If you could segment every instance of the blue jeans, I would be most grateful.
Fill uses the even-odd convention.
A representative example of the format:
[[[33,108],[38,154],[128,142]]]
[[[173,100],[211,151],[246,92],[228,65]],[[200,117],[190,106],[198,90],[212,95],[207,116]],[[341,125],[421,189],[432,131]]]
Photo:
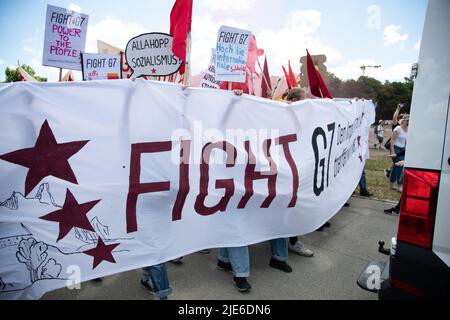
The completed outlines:
[[[403,176],[402,178],[403,172],[403,166],[398,166],[394,165],[399,161],[404,160],[404,155],[402,155],[394,158],[393,159],[393,166],[390,175],[390,182],[393,183],[397,182],[398,184],[402,184],[403,182]],[[394,146],[394,150],[396,154],[403,152],[405,148],[401,148],[396,146]]]
[[[270,241],[271,246],[272,258],[273,258],[280,261],[287,261],[288,259],[288,238],[277,238],[279,239],[274,239]]]
[[[250,275],[248,246],[244,246],[242,247],[238,247],[220,248],[219,250],[218,259],[224,262],[231,264],[234,272],[234,277],[247,277]]]
[[[365,175],[365,171],[363,168],[362,174],[360,178],[359,184],[360,192],[360,193],[363,192],[368,192],[367,187],[366,177]]]
[[[143,268],[144,274],[145,280],[151,280],[153,291],[156,297],[161,300],[165,300],[172,292],[172,288],[170,288],[165,263],[160,264]]]

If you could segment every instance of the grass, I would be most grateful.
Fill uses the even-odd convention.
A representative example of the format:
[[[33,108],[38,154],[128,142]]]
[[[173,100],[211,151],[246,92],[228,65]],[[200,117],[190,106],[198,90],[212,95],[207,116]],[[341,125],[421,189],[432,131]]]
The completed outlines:
[[[373,146],[370,148],[370,158],[366,162],[365,168],[368,190],[374,194],[374,198],[385,200],[398,201],[400,197],[400,192],[390,189],[389,184],[389,179],[385,176],[384,170],[391,167],[392,163],[391,159],[388,155],[388,151],[382,147],[382,149],[374,149],[373,147],[376,139],[373,133],[373,130],[371,130],[369,146]],[[385,128],[385,142],[391,133],[390,129]],[[354,194],[359,195],[359,187],[355,190]]]

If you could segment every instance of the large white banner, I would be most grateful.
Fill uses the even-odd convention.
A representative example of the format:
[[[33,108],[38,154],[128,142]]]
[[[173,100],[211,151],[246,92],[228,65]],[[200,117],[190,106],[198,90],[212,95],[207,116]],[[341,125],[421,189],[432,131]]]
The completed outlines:
[[[83,281],[159,263],[206,248],[241,246],[281,237],[300,235],[314,231],[337,212],[351,195],[359,180],[367,156],[369,127],[375,118],[372,101],[336,102],[322,99],[301,101],[291,105],[251,96],[236,96],[230,91],[194,88],[182,89],[180,85],[148,81],[117,80],[75,83],[17,83],[0,85],[0,299],[19,298],[38,298],[45,292],[71,284],[76,273]]]

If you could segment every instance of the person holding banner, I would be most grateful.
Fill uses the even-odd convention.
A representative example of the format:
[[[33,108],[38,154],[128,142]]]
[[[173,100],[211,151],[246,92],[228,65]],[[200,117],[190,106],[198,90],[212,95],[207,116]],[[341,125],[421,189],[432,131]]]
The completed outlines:
[[[143,277],[140,284],[150,291],[160,300],[167,300],[169,295],[172,293],[172,289],[169,284],[166,267],[164,262],[160,264],[143,268]]]
[[[251,286],[246,279],[250,274],[248,247],[244,246],[242,247],[232,247],[219,249],[217,268],[220,270],[227,271],[234,273],[233,281],[239,292],[248,292],[251,288]],[[269,266],[288,273],[292,272],[292,268],[287,264],[288,256],[288,239],[284,238],[279,238],[270,240],[271,246],[271,253],[272,255],[269,264]],[[243,94],[243,90],[237,89],[232,90],[236,96],[240,96]]]
[[[239,292],[247,292],[251,289],[251,285],[248,283],[247,278],[250,274],[248,246],[241,246],[243,247],[238,247],[220,248],[219,251],[218,258],[217,269],[233,273],[233,282]]]
[[[298,236],[294,236],[289,238],[289,244],[288,246],[289,250],[302,256],[307,257],[311,257],[315,254],[313,251],[305,247],[303,243],[298,239]],[[297,87],[287,91],[285,98],[286,102],[290,103],[306,99],[306,93],[304,89]]]

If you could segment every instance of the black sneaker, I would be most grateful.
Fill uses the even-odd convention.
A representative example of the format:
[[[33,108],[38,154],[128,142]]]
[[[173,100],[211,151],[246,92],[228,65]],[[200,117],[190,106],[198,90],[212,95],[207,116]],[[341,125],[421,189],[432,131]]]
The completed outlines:
[[[232,266],[231,263],[223,262],[225,261],[218,260],[217,267],[217,269],[224,271],[233,272]]]
[[[323,228],[327,228],[331,226],[331,223],[329,222],[325,222],[322,226],[317,229],[316,231],[319,231],[321,232],[325,229]]]
[[[400,212],[396,211],[394,207],[393,208],[387,209],[384,210],[384,213],[387,214],[391,214],[398,215],[399,213]]]
[[[389,169],[384,169],[384,172],[387,178],[390,178],[390,174],[391,170]]]
[[[251,289],[251,285],[248,283],[246,278],[244,277],[233,277],[233,280],[234,284],[239,292],[243,292],[241,293],[247,292]]]
[[[141,279],[140,282],[142,286],[151,292],[153,292],[153,289],[149,281],[148,281]]]
[[[374,195],[373,194],[366,190],[360,192],[360,196],[366,197],[370,197]]]
[[[183,256],[180,257],[169,261],[172,263],[176,265],[180,265],[183,264],[183,261],[181,261],[183,258]]]
[[[271,258],[269,265],[270,266],[274,268],[278,269],[284,272],[288,273],[292,272],[292,269],[286,262],[277,260],[278,259]]]

